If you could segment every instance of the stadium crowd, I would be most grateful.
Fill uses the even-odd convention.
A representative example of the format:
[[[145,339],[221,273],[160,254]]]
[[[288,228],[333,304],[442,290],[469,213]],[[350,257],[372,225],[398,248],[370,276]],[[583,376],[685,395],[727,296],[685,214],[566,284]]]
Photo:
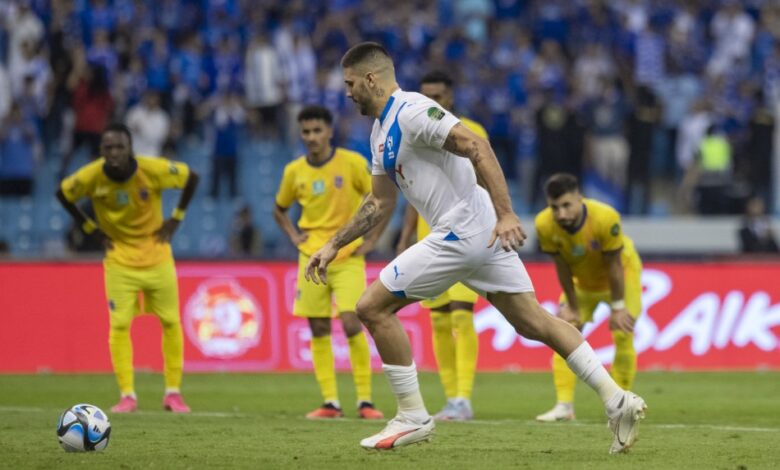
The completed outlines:
[[[60,178],[74,169],[73,156],[81,148],[96,156],[99,132],[111,120],[124,120],[132,129],[137,153],[188,159],[181,142],[198,142],[209,146],[212,161],[208,191],[212,198],[246,196],[235,178],[243,141],[279,141],[292,151],[300,148],[295,117],[304,104],[325,104],[337,117],[336,143],[367,155],[371,121],[358,115],[344,95],[339,59],[348,46],[362,40],[376,40],[392,51],[402,88],[415,91],[424,72],[436,69],[450,71],[456,80],[456,111],[483,124],[524,213],[543,207],[539,183],[556,171],[570,171],[582,177],[586,191],[631,214],[741,213],[748,197],[759,196],[771,205],[775,110],[780,102],[780,4],[766,0],[544,0],[480,0],[396,1],[389,10],[380,3],[355,0],[7,0],[0,5],[0,194],[23,196],[32,193],[41,162],[57,160]]]

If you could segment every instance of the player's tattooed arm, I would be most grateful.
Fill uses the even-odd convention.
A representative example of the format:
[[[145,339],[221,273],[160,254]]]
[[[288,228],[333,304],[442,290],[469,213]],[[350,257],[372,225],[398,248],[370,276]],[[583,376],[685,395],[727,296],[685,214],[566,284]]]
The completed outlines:
[[[517,216],[513,211],[506,181],[496,157],[488,141],[478,136],[472,131],[458,122],[450,131],[443,145],[444,149],[456,155],[469,159],[472,163],[479,178],[488,192],[494,205],[498,221],[489,245],[491,247],[497,238],[505,250],[518,250],[523,244],[526,236]]]
[[[395,206],[396,191],[390,179],[383,176],[372,176],[372,191],[365,199],[355,216],[333,236],[331,242],[337,249],[343,247],[359,237],[366,234],[377,226],[386,225],[386,220],[391,216]]]
[[[507,184],[500,166],[494,153],[488,141],[480,137],[461,123],[457,123],[450,131],[443,145],[444,149],[452,153],[468,159],[472,162],[478,177],[484,184],[485,189],[489,192],[497,213],[499,217],[513,212]]]

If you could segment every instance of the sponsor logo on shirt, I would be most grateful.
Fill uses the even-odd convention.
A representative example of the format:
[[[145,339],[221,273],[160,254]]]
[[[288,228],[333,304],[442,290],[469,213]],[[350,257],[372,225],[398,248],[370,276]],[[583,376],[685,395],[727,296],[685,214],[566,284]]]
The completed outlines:
[[[435,120],[441,120],[445,115],[444,111],[439,108],[435,107],[430,107],[427,111],[427,115],[430,119]]]
[[[571,250],[572,257],[573,256],[577,257],[585,255],[586,251],[584,246],[580,245],[574,245]]]
[[[117,190],[115,194],[116,202],[119,205],[127,205],[129,202],[129,195],[126,191],[122,190]]]
[[[319,195],[324,194],[325,190],[325,184],[324,180],[317,180],[313,181],[312,186],[313,195]]]

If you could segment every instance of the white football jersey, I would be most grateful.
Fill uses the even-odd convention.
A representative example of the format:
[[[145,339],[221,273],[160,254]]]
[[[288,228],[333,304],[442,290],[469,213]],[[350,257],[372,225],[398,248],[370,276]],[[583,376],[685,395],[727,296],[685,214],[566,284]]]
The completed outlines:
[[[477,185],[476,175],[470,160],[445,151],[442,147],[451,129],[461,121],[434,101],[421,94],[398,89],[391,96],[379,119],[375,121],[371,135],[372,175],[385,174],[393,180],[407,199],[430,226],[432,234],[443,234],[448,239],[455,240],[465,238],[494,227],[496,222],[494,207],[486,190]]]

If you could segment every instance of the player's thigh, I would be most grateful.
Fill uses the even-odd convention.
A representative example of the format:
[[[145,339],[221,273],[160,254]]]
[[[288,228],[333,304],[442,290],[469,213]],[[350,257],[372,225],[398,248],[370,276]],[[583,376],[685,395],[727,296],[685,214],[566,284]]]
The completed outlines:
[[[110,327],[117,329],[125,329],[129,327],[134,317],[140,312],[139,293],[142,289],[142,278],[135,270],[117,265],[113,263],[104,263],[104,283],[110,318]]]
[[[448,311],[448,306],[450,302],[448,291],[446,291],[434,299],[427,299],[420,302],[420,305],[425,308],[435,311]]]
[[[366,289],[365,266],[365,259],[361,256],[352,256],[344,260],[328,267],[327,275],[328,283],[335,301],[338,312],[354,312],[358,301],[360,297]]]
[[[418,299],[430,299],[438,297],[454,284],[464,278],[470,269],[465,262],[459,241],[448,241],[435,239],[430,235],[406,250],[389,263],[380,273],[379,280],[389,292],[401,298]]]
[[[575,287],[578,308],[581,324],[587,323],[592,321],[595,310],[601,302],[608,302],[611,300],[610,291],[588,291]],[[562,294],[561,299],[562,303],[566,302],[565,294]]]
[[[533,292],[533,285],[523,263],[515,251],[505,252],[497,242],[492,248],[487,248],[487,239],[475,245],[473,250],[489,250],[480,263],[479,267],[470,272],[462,282],[467,286],[484,297],[489,293],[522,293]]]
[[[316,284],[305,279],[305,268],[308,262],[309,257],[302,254],[299,257],[299,266],[296,290],[296,295],[293,307],[293,315],[308,318],[331,318],[333,313],[332,311],[331,290],[329,284]]]
[[[159,264],[146,270],[146,282],[143,290],[144,296],[145,308],[147,312],[155,314],[163,324],[172,324],[180,322],[178,280],[174,262],[171,260]]]
[[[474,305],[478,299],[478,294],[467,286],[460,282],[459,282],[448,289],[447,293],[450,303],[469,304]]]

